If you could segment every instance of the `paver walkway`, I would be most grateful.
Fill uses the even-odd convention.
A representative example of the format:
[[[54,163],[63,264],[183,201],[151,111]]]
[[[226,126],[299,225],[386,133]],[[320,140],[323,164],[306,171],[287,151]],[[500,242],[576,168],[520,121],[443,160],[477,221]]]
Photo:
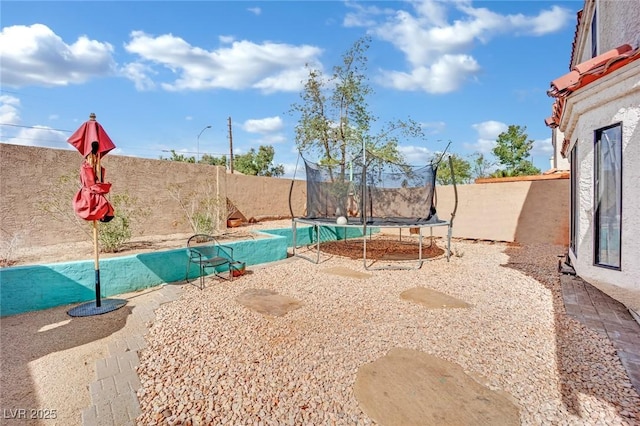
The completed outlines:
[[[616,349],[622,363],[636,391],[640,394],[640,325],[634,319],[630,312],[624,305],[578,277],[565,275],[561,275],[561,280],[564,303],[567,314],[585,325],[610,339]]]
[[[135,419],[141,412],[136,392],[141,386],[136,369],[139,364],[138,351],[146,346],[144,336],[147,332],[149,323],[155,319],[155,311],[160,305],[177,299],[183,291],[183,285],[165,285],[156,290],[129,298],[133,308],[119,339],[113,341],[108,344],[109,357],[96,361],[96,380],[89,385],[92,405],[84,410],[82,414],[82,425],[87,426],[122,426],[135,425]]]

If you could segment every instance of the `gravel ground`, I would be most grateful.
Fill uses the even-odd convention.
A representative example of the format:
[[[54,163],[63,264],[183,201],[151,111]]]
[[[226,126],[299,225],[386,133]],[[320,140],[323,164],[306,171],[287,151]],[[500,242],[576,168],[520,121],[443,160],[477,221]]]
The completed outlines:
[[[640,424],[640,398],[633,388],[610,341],[565,315],[556,267],[558,254],[566,252],[563,247],[545,245],[524,247],[455,241],[450,263],[441,258],[427,262],[419,271],[374,271],[371,278],[362,280],[323,273],[328,267],[345,267],[366,273],[360,261],[334,256],[318,265],[297,258],[253,271],[232,282],[208,281],[206,290],[188,287],[180,300],[161,306],[147,336],[148,347],[140,353],[139,375],[143,386],[138,393],[143,413],[138,419],[140,425],[167,424],[342,424],[375,424],[360,408],[352,390],[358,368],[383,356],[396,346],[423,351],[456,363],[474,377],[481,377],[489,388],[508,392],[519,407],[522,425]],[[304,306],[281,317],[265,317],[238,304],[235,297],[250,288],[265,288],[301,301]],[[418,286],[427,287],[471,303],[471,309],[430,310],[400,298],[400,292]]]

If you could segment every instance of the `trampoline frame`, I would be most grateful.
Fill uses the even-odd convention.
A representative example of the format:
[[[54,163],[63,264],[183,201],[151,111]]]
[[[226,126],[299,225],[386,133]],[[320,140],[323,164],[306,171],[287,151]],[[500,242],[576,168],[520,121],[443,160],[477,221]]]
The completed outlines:
[[[363,241],[363,265],[366,270],[413,270],[421,268],[424,262],[422,255],[423,239],[422,228],[430,228],[430,234],[433,239],[433,227],[447,226],[447,243],[446,254],[447,262],[450,262],[451,248],[452,228],[458,205],[458,194],[453,165],[453,158],[448,157],[454,194],[454,206],[450,220],[440,220],[436,216],[428,221],[411,220],[411,218],[406,218],[394,224],[393,219],[375,218],[362,218],[360,222],[356,223],[339,224],[328,218],[308,218],[302,217],[298,218],[294,217],[291,201],[291,197],[293,189],[293,180],[289,192],[289,207],[292,219],[292,255],[318,264],[320,260],[320,227],[345,228],[345,240],[347,228],[361,228]],[[391,266],[374,267],[367,265],[366,251],[367,227],[380,228],[398,228],[401,234],[403,228],[418,228],[419,252],[417,263],[415,267]],[[316,260],[297,253],[297,223],[303,223],[313,226],[316,237]],[[363,206],[366,201],[366,191],[363,197]]]
[[[433,227],[447,226],[447,239],[446,258],[449,263],[451,251],[452,221],[440,220],[430,223],[425,222],[421,223],[416,221],[412,223],[399,224],[383,223],[377,224],[375,220],[371,220],[369,224],[363,224],[357,223],[349,224],[338,224],[325,219],[299,218],[294,218],[292,222],[293,234],[293,242],[292,244],[293,256],[299,257],[312,262],[316,264],[320,263],[320,227],[341,228],[345,228],[345,240],[346,238],[346,228],[358,228],[362,229],[363,248],[363,265],[366,270],[413,270],[421,268],[425,260],[422,256],[423,250],[423,236],[422,232],[423,228],[430,228],[430,237],[433,238]],[[396,228],[400,230],[408,228],[418,228],[418,257],[416,265],[412,267],[407,266],[393,265],[381,266],[373,267],[374,261],[368,266],[367,261],[366,250],[367,244],[367,228]],[[312,225],[316,236],[316,259],[297,253],[297,223]],[[369,232],[369,237],[371,236],[371,232]]]

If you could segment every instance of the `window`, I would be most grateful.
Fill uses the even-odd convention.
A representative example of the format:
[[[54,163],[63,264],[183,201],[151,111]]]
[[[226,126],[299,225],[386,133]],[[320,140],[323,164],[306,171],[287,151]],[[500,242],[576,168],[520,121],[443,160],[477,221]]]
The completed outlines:
[[[621,251],[622,175],[622,130],[621,123],[595,131],[594,198],[594,210],[595,214],[594,221],[594,263],[599,266],[621,269]]]
[[[598,54],[598,47],[597,18],[597,9],[594,9],[594,11],[591,23],[591,56],[592,58],[597,56]]]
[[[578,224],[579,216],[578,181],[579,163],[578,165],[577,148],[578,144],[576,140],[573,148],[570,153],[570,248],[575,256],[577,256],[577,244]]]

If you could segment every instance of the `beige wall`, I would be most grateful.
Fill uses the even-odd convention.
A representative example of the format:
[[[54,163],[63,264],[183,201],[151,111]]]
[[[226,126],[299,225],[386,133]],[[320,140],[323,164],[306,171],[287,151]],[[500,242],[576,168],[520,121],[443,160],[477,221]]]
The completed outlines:
[[[458,208],[454,219],[453,236],[461,238],[497,241],[516,242],[523,244],[542,243],[568,244],[569,224],[569,179],[564,179],[550,180],[472,184],[458,186]],[[452,186],[438,186],[437,191],[437,208],[439,219],[450,220],[455,198]],[[434,235],[442,236],[446,235],[446,228],[434,228]]]
[[[112,195],[126,192],[145,202],[151,209],[151,216],[141,227],[145,235],[162,235],[191,232],[177,201],[171,197],[167,187],[173,183],[202,192],[217,192],[220,197],[228,197],[236,206],[244,219],[289,217],[289,193],[292,180],[227,174],[220,167],[110,155],[103,160],[107,181],[113,182]],[[569,183],[565,180],[530,182],[514,182],[462,185],[458,187],[459,205],[454,224],[454,237],[502,241],[566,243],[568,232],[568,217]],[[86,240],[86,236],[71,223],[57,220],[39,209],[38,205],[50,199],[46,189],[61,176],[75,172],[80,167],[81,157],[74,151],[0,144],[0,228],[3,242],[19,234],[22,247]],[[438,210],[440,218],[449,219],[453,206],[453,188],[438,187]],[[293,211],[296,216],[303,216],[306,204],[306,189],[304,181],[296,181],[293,190]],[[73,213],[70,198],[68,204],[69,213]]]
[[[0,227],[3,240],[18,234],[24,246],[43,245],[86,240],[86,236],[72,222],[59,220],[43,211],[41,204],[46,203],[51,204],[55,202],[55,186],[61,176],[69,176],[79,169],[82,161],[81,156],[73,151],[0,144]],[[150,208],[150,215],[140,228],[147,235],[159,234],[186,233],[191,230],[177,201],[170,196],[168,189],[170,183],[182,185],[185,190],[216,191],[218,187],[224,188],[224,169],[219,167],[109,155],[102,160],[105,170],[106,181],[112,183],[111,194],[129,194]],[[68,212],[73,213],[71,198],[68,198]],[[222,176],[221,185],[218,185],[218,175]]]
[[[238,209],[241,216],[248,220],[252,217],[259,219],[264,218],[290,217],[289,200],[289,194],[291,186],[291,179],[284,179],[242,175],[236,174],[227,174],[226,178],[227,184],[227,195],[229,199]],[[295,216],[303,216],[306,203],[306,185],[304,181],[296,180],[292,194],[292,207]]]

